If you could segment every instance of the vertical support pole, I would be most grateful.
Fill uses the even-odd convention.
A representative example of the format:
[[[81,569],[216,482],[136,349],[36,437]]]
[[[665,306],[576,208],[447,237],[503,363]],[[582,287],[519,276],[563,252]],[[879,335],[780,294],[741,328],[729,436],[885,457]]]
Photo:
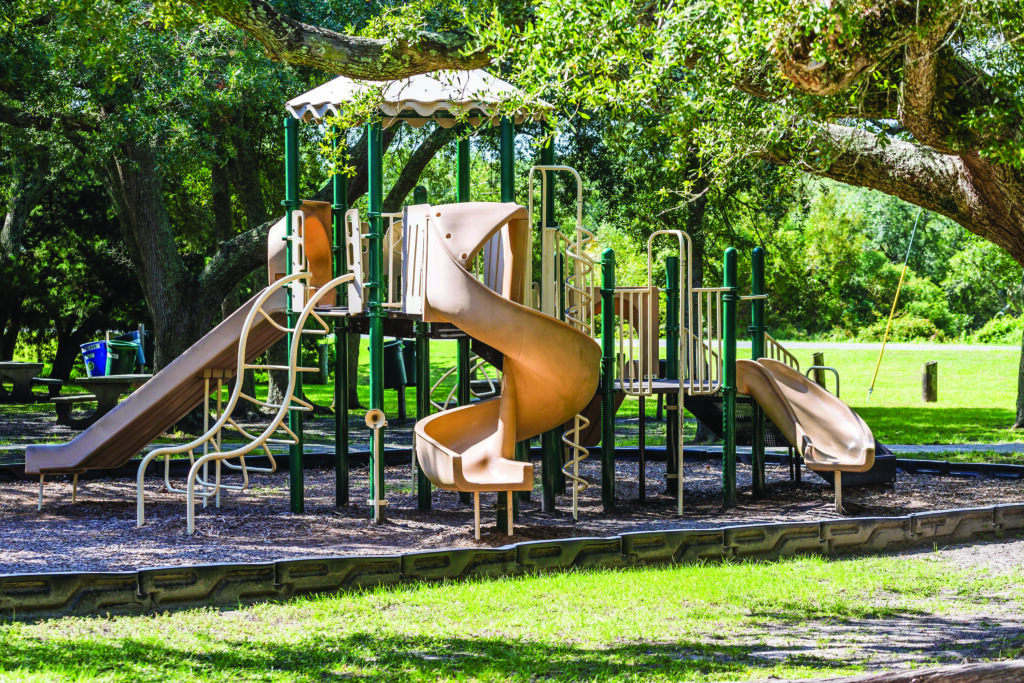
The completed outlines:
[[[500,184],[500,201],[507,203],[515,202],[515,152],[514,139],[515,133],[513,120],[504,116],[500,121],[499,138]],[[510,492],[507,497],[499,494],[498,527],[499,532],[511,533],[511,521],[519,521],[519,501],[525,497],[527,501],[531,492],[525,491],[515,495]],[[515,457],[517,461],[527,461],[529,457],[529,440],[517,442],[515,449]],[[500,509],[503,500],[505,506],[512,505],[511,514],[506,510],[504,515]],[[525,268],[528,274],[532,264],[524,264]]]
[[[383,221],[381,216],[383,196],[383,151],[381,122],[366,123],[368,144],[368,204],[369,232],[368,241],[369,281],[365,286],[370,291],[367,314],[369,326],[369,353],[370,409],[384,410],[383,326],[383,310],[382,306],[383,284]],[[370,499],[376,502],[383,491],[383,467],[375,467],[375,461],[370,468]],[[383,429],[373,429],[371,435],[371,459],[383,458]],[[372,505],[369,509],[374,510],[378,505]]]
[[[679,256],[667,256],[665,261],[666,281],[666,366],[665,379],[670,380],[679,380],[679,342],[680,326],[679,313],[680,307]],[[679,423],[682,418],[679,407],[679,397],[677,393],[667,393],[664,398],[666,409],[666,493],[673,497],[677,495],[678,484],[672,481],[679,475],[678,467],[681,444],[679,442]]]
[[[334,330],[336,355],[334,372],[335,440],[334,466],[336,475],[335,498],[337,508],[349,503],[349,454],[348,399],[349,395],[348,378],[348,317],[335,317]],[[347,177],[339,171],[332,174],[332,227],[333,249],[333,276],[339,277],[348,271],[344,214],[347,210]],[[338,290],[337,302],[340,307],[347,306],[348,288],[344,286]],[[340,137],[343,133],[335,125],[333,147],[336,152],[341,145]]]
[[[431,413],[430,394],[431,383],[430,378],[429,337],[429,324],[418,320],[415,324],[415,335],[417,371],[417,385],[416,389],[417,411],[417,421],[426,417]],[[417,462],[416,468],[417,478],[417,506],[420,511],[431,510],[431,484]],[[412,455],[415,459],[415,448]]]
[[[459,406],[468,405],[471,401],[470,384],[471,380],[470,363],[470,339],[466,336],[462,336],[457,341],[457,388],[456,399]],[[469,137],[457,139],[457,165],[456,202],[461,203],[470,201],[470,157],[471,149]],[[464,492],[459,494],[459,500],[464,504],[469,504],[471,494]]]
[[[561,490],[564,491],[564,477],[561,471],[560,456],[562,428],[555,428],[541,435],[543,505],[543,510],[549,512],[555,510],[555,497],[561,480]],[[542,219],[542,228],[555,227],[554,194],[554,175],[544,171],[546,182],[542,183],[544,190],[543,204],[547,207]],[[541,149],[540,156],[541,165],[549,166],[554,165],[554,146],[552,137],[545,142]],[[561,280],[558,285],[561,289]]]
[[[299,167],[298,120],[288,116],[284,121],[285,137],[285,198],[283,203],[286,208],[286,275],[291,275],[293,259],[292,224],[294,212],[301,204],[299,198]],[[289,446],[289,477],[290,509],[292,513],[299,514],[304,511],[303,431],[303,414],[299,411],[289,411],[288,415],[289,427],[297,437],[296,443]],[[299,316],[293,308],[292,292],[290,287],[287,291],[287,326],[294,329]],[[302,394],[301,374],[296,373],[295,394]],[[290,348],[296,332],[286,334],[286,342]]]
[[[431,385],[430,376],[430,355],[429,324],[418,320],[415,324],[415,336],[417,367],[417,385],[416,390],[417,412],[417,421],[426,417],[431,413],[430,392]],[[417,474],[417,506],[420,511],[431,510],[431,484],[417,462],[416,470]],[[427,189],[422,186],[417,186],[414,190],[414,204],[419,205],[428,203]]]
[[[765,425],[763,408],[754,400],[752,406],[752,489],[754,498],[762,498],[765,494]],[[751,336],[752,359],[756,361],[765,355],[765,299],[753,298],[751,310],[751,325],[749,329]],[[751,294],[755,297],[765,295],[764,250],[757,246],[752,252],[751,275]]]
[[[823,388],[826,387],[826,382],[825,371],[822,369],[815,369],[812,374],[813,378],[813,381]],[[812,355],[812,366],[825,366],[824,352],[814,352]]]
[[[723,295],[724,322],[723,375],[722,389],[723,397],[723,429],[724,441],[722,470],[724,507],[732,507],[736,505],[736,347],[737,275],[737,253],[735,248],[731,247],[725,250],[723,286],[729,289]]]
[[[601,480],[602,484],[602,505],[605,512],[613,511],[615,498],[615,436],[614,429],[615,399],[614,395],[615,367],[614,300],[615,278],[615,252],[610,248],[604,250],[601,257],[602,282],[601,286],[602,308],[601,322],[602,368],[601,386],[602,396]]]

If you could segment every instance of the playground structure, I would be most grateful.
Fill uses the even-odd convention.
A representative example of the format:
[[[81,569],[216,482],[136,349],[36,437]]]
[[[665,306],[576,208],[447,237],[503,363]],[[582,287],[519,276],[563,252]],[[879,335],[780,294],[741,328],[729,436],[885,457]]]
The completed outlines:
[[[602,503],[610,511],[615,501],[614,414],[623,396],[666,395],[668,474],[680,515],[684,512],[681,410],[694,397],[721,395],[724,433],[723,492],[726,505],[736,503],[736,391],[752,395],[812,469],[835,472],[836,506],[841,509],[841,472],[868,470],[875,456],[871,431],[847,406],[793,369],[764,357],[793,358],[764,331],[763,251],[755,250],[751,300],[754,361],[736,359],[737,252],[727,249],[722,287],[693,287],[690,237],[679,231],[657,231],[648,242],[648,281],[643,287],[616,287],[614,254],[608,249],[597,262],[588,249],[594,236],[583,227],[582,179],[571,168],[555,165],[550,143],[529,176],[529,207],[514,204],[514,124],[531,116],[529,112],[503,113],[499,106],[511,87],[481,72],[410,78],[382,89],[378,120],[367,123],[369,177],[367,221],[346,205],[345,177],[333,175],[333,203],[303,202],[298,197],[298,120],[325,120],[366,88],[342,77],[289,102],[286,123],[286,217],[273,228],[268,239],[269,286],[70,444],[29,446],[25,472],[40,476],[40,505],[44,476],[119,466],[200,403],[217,418],[188,444],[151,450],[138,473],[138,524],[145,522],[144,476],[149,463],[163,459],[165,486],[186,497],[189,534],[194,530],[195,497],[220,504],[221,492],[244,488],[253,469],[244,458],[260,450],[273,460],[271,445],[288,445],[291,511],[303,511],[303,414],[312,408],[302,397],[302,367],[301,335],[364,334],[369,336],[371,457],[370,504],[375,520],[384,518],[383,443],[383,348],[385,336],[415,339],[418,377],[414,456],[418,507],[429,510],[431,486],[473,495],[476,534],[479,538],[479,492],[498,492],[498,527],[511,535],[519,493],[534,489],[529,440],[540,436],[543,508],[554,510],[556,493],[569,480],[575,517],[579,492],[588,484],[579,476],[579,464],[600,441]],[[421,200],[398,214],[383,214],[381,127],[403,121],[419,126],[429,119],[443,126],[496,120],[500,128],[502,204],[470,202],[468,138],[458,141],[457,203],[435,207]],[[456,408],[434,413],[430,390],[429,339],[457,339]],[[348,503],[347,349],[339,342],[335,376],[337,505]],[[257,370],[279,369],[289,373],[284,399],[274,404],[246,395],[237,380],[226,403],[221,402],[223,382]],[[568,237],[555,221],[554,178],[567,173],[576,183],[575,223]],[[473,402],[471,350],[502,373],[500,394]],[[754,494],[764,494],[763,412],[754,407]],[[676,248],[667,260],[665,298],[652,281],[655,240],[673,240]],[[259,433],[240,427],[232,412],[245,401],[272,411]],[[288,363],[279,367],[257,366],[252,361],[283,336],[288,342]],[[167,462],[174,454],[189,457],[191,467],[183,489],[172,486]],[[541,270],[536,295],[530,275],[535,231],[539,231]],[[665,319],[665,373],[660,373],[660,320]],[[222,433],[234,429],[244,443],[228,447]],[[225,483],[223,468],[241,475],[241,483]]]

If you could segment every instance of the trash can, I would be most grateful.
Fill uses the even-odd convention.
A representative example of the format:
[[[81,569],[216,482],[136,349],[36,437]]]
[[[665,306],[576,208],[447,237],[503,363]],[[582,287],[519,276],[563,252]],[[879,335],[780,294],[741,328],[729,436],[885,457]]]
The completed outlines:
[[[417,359],[416,348],[414,344],[406,344],[403,349],[403,359],[406,378],[406,385],[412,387],[417,386]]]
[[[125,342],[131,342],[137,345],[136,365],[139,369],[146,365],[146,357],[143,346],[141,342],[138,330],[115,337],[115,340]],[[148,331],[146,336],[149,336]]]
[[[106,375],[125,375],[134,373],[139,347],[138,343],[112,340],[107,342],[106,361]]]
[[[82,344],[80,347],[88,378],[106,375],[107,361],[107,343],[103,340]]]
[[[407,385],[407,379],[403,357],[403,344],[401,340],[390,341],[383,345],[384,389],[399,389]]]

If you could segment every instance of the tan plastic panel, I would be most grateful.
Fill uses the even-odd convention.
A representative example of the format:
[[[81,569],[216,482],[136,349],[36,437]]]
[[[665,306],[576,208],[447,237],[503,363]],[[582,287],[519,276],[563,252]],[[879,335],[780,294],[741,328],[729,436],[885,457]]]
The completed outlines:
[[[424,320],[431,322],[447,321],[504,354],[502,396],[429,416],[416,424],[416,453],[421,467],[435,485],[445,490],[472,491],[530,490],[533,486],[532,464],[514,461],[515,443],[559,426],[583,409],[596,391],[599,374],[600,347],[592,339],[564,323],[513,301],[523,291],[523,277],[529,265],[511,256],[524,253],[523,242],[530,238],[527,210],[514,204],[468,203],[427,207],[429,225]],[[499,230],[510,267],[503,267],[500,291],[493,291],[466,270],[477,253]]]
[[[874,464],[875,442],[871,429],[852,409],[831,393],[786,365],[771,359],[763,358],[756,362],[742,359],[737,361],[737,390],[754,398],[791,444],[801,452],[808,467],[817,470],[861,472],[870,469]]]

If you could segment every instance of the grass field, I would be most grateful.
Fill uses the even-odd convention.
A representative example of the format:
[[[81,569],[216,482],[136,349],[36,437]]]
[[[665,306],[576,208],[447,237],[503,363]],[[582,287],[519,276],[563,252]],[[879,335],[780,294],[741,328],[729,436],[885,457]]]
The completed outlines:
[[[867,391],[878,356],[878,344],[849,348],[838,348],[823,343],[818,347],[799,345],[791,348],[803,368],[811,367],[813,351],[824,351],[826,364],[839,370],[841,397],[865,419],[879,440],[885,443],[938,444],[1024,442],[1024,433],[1009,429],[1014,420],[1017,374],[1020,351],[1014,348],[988,347],[952,347],[940,345],[888,346],[871,397],[867,399]],[[939,362],[939,402],[930,404],[921,402],[921,368],[925,361]],[[455,364],[455,343],[439,342],[431,345],[431,361],[435,378]],[[361,350],[360,394],[365,405],[368,401],[366,348]],[[626,400],[619,416],[636,417],[638,401]],[[327,401],[330,388],[310,387],[310,394]],[[394,415],[396,391],[387,391],[387,413]],[[407,393],[410,410],[415,406],[415,392],[411,388]],[[750,348],[748,344],[739,348],[738,357],[748,357]],[[648,415],[654,416],[655,400],[647,401]],[[835,388],[828,374],[828,387]]]
[[[838,369],[841,381],[841,397],[862,416],[882,443],[909,444],[1024,443],[1024,432],[1008,429],[1013,424],[1019,350],[1015,348],[973,346],[914,345],[889,346],[886,351],[873,394],[868,401],[867,391],[878,354],[878,345],[838,345],[823,343],[815,346],[804,344],[789,346],[804,368],[810,367],[812,351],[824,350],[826,364]],[[920,400],[920,376],[923,363],[931,360],[939,362],[939,401],[929,405]],[[454,342],[441,341],[430,344],[433,382],[455,364],[456,346]],[[361,350],[359,393],[363,404],[368,405],[368,355],[364,339]],[[320,405],[331,405],[333,385],[307,385],[307,394]],[[397,391],[385,391],[385,412],[390,416],[397,415]],[[638,417],[638,401],[626,400],[618,416],[627,419]],[[663,443],[662,426],[653,424],[649,429],[649,444]],[[455,382],[454,372],[435,394],[435,399],[443,400]],[[408,414],[415,415],[415,389],[406,389]],[[654,417],[656,401],[647,400],[647,415]],[[740,358],[749,356],[749,345],[741,345],[738,354]],[[635,444],[635,436],[624,435],[623,445]],[[827,386],[834,388],[830,375]]]
[[[818,348],[800,346],[791,349],[805,369],[811,365],[811,353],[816,350],[824,351],[826,365],[834,366],[840,373],[842,398],[861,415],[882,443],[939,444],[1024,442],[1024,432],[1009,429],[1014,420],[1019,349],[984,347],[946,347],[939,345],[887,348],[870,401],[867,392],[878,355],[878,345],[865,345],[860,348]],[[929,404],[921,402],[921,367],[927,360],[939,363],[938,402]]]
[[[940,648],[922,652],[918,638],[904,648],[892,624],[902,621],[912,634],[916,621],[993,622],[993,599],[1012,614],[1024,598],[1024,579],[1020,572],[994,577],[950,570],[948,565],[919,558],[887,557],[834,561],[812,558],[768,564],[747,563],[609,572],[574,573],[443,585],[423,585],[314,598],[221,611],[209,609],[142,617],[60,619],[31,624],[0,624],[0,673],[5,680],[201,681],[448,680],[500,681],[561,680],[659,681],[672,680],[742,680],[772,676],[797,678],[856,673],[865,667],[886,668],[885,656],[922,665],[951,658]],[[993,638],[981,643],[980,659],[1021,655],[1021,641],[999,642]],[[874,662],[867,651],[889,653]]]

